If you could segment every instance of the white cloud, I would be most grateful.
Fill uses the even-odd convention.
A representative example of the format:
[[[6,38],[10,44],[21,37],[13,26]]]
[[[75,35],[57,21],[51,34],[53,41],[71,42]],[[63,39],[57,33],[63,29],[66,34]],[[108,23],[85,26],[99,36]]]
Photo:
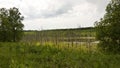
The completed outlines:
[[[44,29],[48,29],[63,28],[72,28],[77,27],[81,25],[82,26],[93,26],[93,25],[95,21],[100,19],[103,15],[106,12],[104,11],[107,4],[109,0],[98,0],[100,1],[94,0],[0,0],[0,7],[4,7],[9,8],[14,6],[19,8],[21,13],[24,15],[25,19],[23,22],[25,25],[25,29],[40,29],[42,26]]]

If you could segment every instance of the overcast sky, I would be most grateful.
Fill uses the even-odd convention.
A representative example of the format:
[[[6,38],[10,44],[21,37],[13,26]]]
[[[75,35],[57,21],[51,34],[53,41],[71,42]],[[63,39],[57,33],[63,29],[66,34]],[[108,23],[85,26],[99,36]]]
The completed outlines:
[[[8,8],[15,7],[19,8],[20,11],[25,18],[23,22],[24,26],[25,25],[24,29],[31,30],[49,29],[53,29],[70,28],[76,28],[80,26],[83,27],[87,27],[94,26],[94,22],[100,19],[105,14],[105,10],[106,6],[109,2],[111,0],[0,0],[0,8]]]

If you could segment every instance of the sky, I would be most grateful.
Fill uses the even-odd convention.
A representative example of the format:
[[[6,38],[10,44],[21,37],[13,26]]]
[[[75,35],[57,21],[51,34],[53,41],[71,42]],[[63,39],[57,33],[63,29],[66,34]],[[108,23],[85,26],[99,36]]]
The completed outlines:
[[[111,0],[0,0],[0,8],[6,8],[8,9],[13,7],[17,7],[24,17],[24,21],[21,22],[25,25],[24,29],[27,30],[35,30],[58,29],[74,28],[83,27],[92,27],[94,26],[94,22],[97,21],[104,16],[105,12],[105,9],[107,5],[110,1]]]

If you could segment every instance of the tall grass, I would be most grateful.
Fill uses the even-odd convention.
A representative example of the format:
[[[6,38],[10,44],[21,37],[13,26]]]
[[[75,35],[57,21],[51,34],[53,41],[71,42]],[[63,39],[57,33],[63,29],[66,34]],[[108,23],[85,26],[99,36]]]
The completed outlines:
[[[104,54],[98,51],[94,51],[92,50],[89,52],[86,51],[86,49],[80,50],[81,49],[63,47],[61,45],[61,48],[54,46],[56,45],[51,45],[45,44],[47,45],[41,45],[37,43],[36,44],[22,43],[0,43],[0,68],[119,68],[120,66],[120,55],[106,54]]]

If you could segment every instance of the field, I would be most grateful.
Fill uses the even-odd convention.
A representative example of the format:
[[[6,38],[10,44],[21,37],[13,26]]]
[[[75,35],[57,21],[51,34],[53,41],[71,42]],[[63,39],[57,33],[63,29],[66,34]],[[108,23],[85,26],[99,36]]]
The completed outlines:
[[[44,44],[50,42],[56,45],[59,45],[59,43],[65,43],[63,42],[68,43],[72,43],[73,46],[73,43],[77,43],[75,44],[80,43],[86,43],[91,42],[89,43],[94,42],[96,41],[95,36],[95,29],[93,28],[81,28],[79,29],[65,29],[53,30],[49,30],[35,31],[28,31],[24,32],[24,35],[22,40],[20,41],[25,42],[41,42],[39,43]]]
[[[83,50],[75,48],[71,48],[63,47],[59,48],[51,45],[36,45],[38,44],[31,45],[27,43],[0,43],[0,68],[119,68],[120,66],[120,55],[109,54],[105,54],[101,53],[100,52],[95,50],[87,51],[87,49],[83,49]]]
[[[24,32],[25,34],[20,42],[13,43],[11,42],[1,42],[0,45],[0,68],[120,68],[120,55],[114,54],[109,54],[101,52],[97,46],[97,43],[94,42],[98,41],[95,39],[95,30],[93,29],[72,29],[68,30],[60,30],[34,31],[28,31]]]

